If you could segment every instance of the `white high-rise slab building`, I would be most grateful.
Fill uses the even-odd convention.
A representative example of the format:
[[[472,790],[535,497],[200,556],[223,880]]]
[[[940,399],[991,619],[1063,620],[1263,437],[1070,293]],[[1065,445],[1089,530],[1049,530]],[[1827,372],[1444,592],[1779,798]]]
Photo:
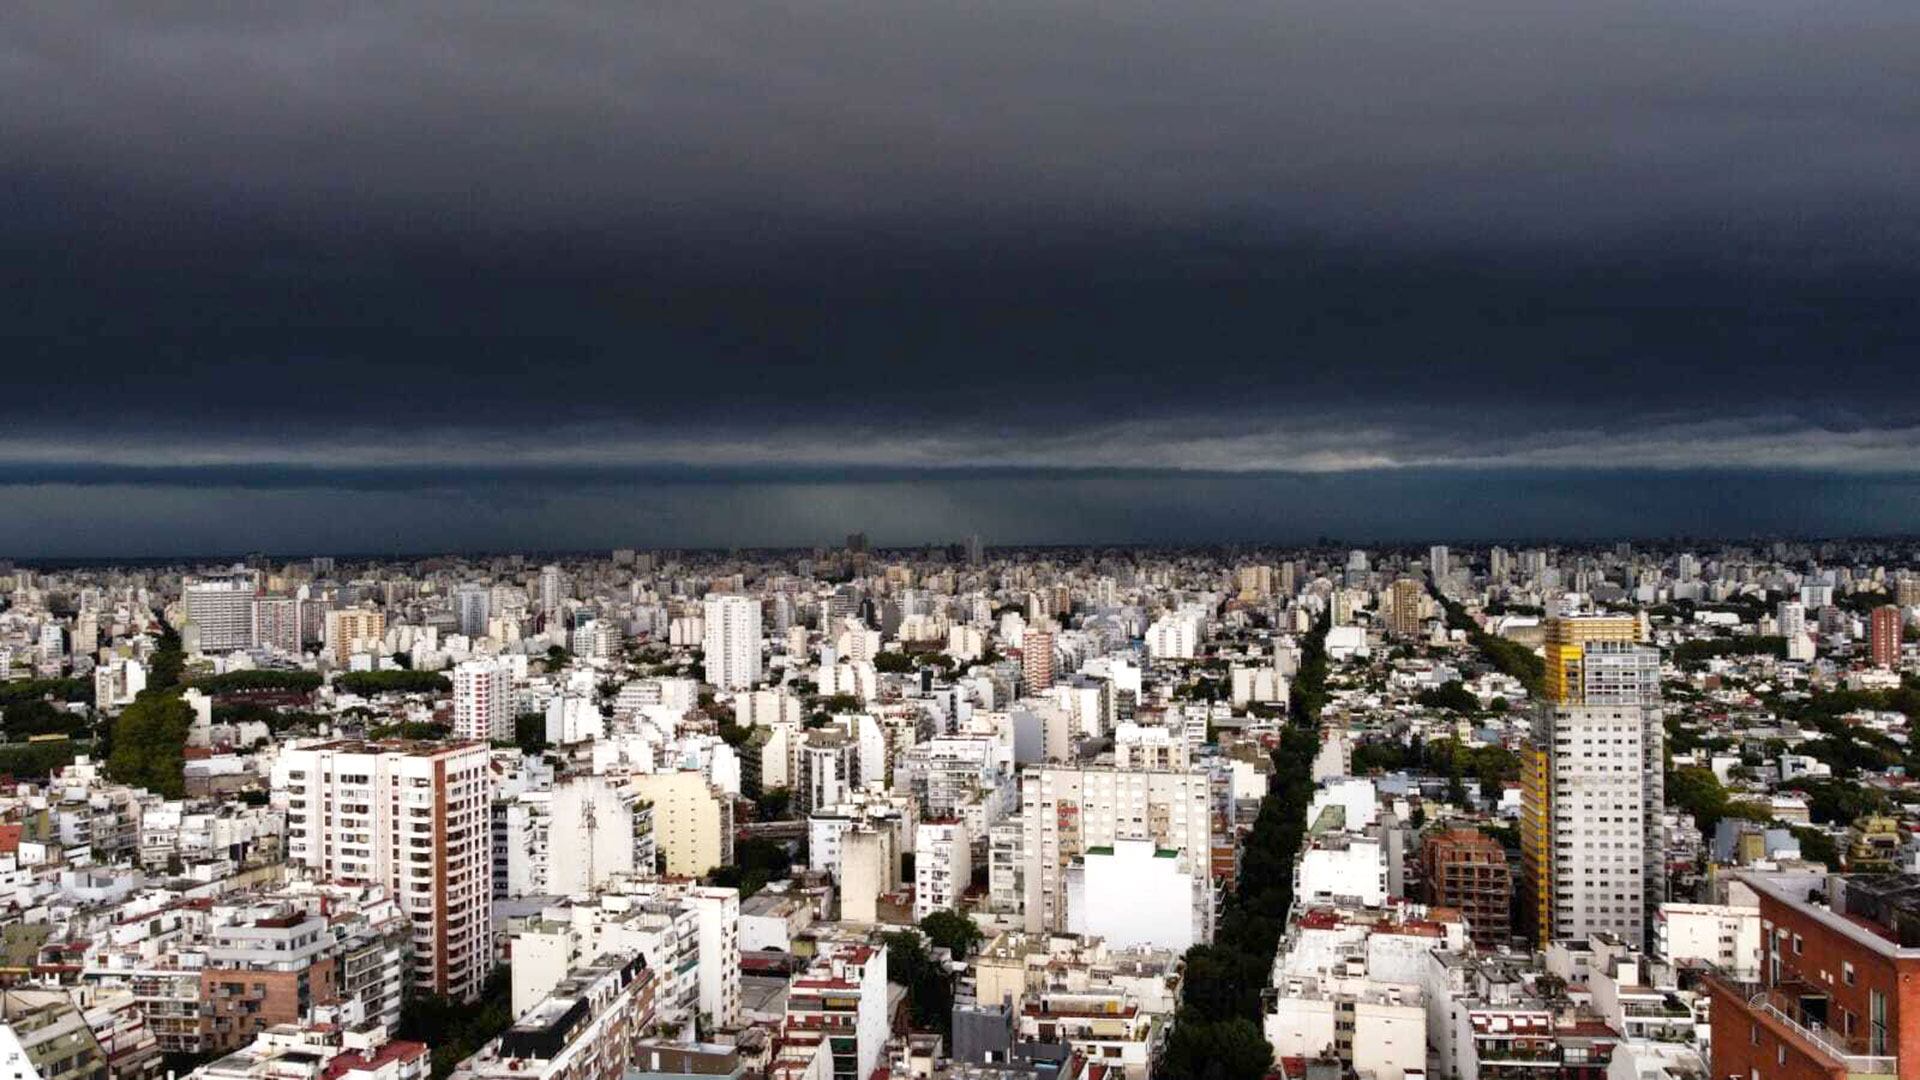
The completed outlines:
[[[186,619],[197,629],[199,648],[205,652],[223,652],[251,648],[256,642],[254,609],[258,588],[251,571],[216,577],[205,578],[186,584],[182,591]]]
[[[453,696],[453,734],[458,738],[485,741],[513,738],[515,733],[512,706],[511,675],[506,665],[492,659],[468,660],[456,666],[452,672]]]
[[[704,603],[704,663],[707,682],[722,690],[748,690],[759,682],[762,676],[761,635],[761,603],[757,599],[735,595],[709,596]]]
[[[491,835],[487,745],[479,743],[434,744],[343,740],[283,751],[273,769],[273,788],[287,800],[287,860],[328,879],[384,883],[391,891],[413,928],[409,942],[416,990],[467,1001],[477,998],[490,969]]]

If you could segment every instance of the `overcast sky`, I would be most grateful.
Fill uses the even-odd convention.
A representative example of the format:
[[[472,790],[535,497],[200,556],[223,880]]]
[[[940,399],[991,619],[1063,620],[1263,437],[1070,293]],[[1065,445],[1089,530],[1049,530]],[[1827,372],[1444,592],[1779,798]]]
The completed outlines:
[[[819,542],[860,527],[899,544],[981,532],[1000,542],[1920,531],[1920,5],[1902,2],[1105,2],[559,4],[281,4],[219,15],[70,1],[0,15],[0,556]]]

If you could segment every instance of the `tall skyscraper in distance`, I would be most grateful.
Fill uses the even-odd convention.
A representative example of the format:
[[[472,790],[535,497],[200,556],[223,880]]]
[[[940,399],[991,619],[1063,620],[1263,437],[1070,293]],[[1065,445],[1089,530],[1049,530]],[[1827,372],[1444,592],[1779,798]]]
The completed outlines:
[[[1432,579],[1437,586],[1450,576],[1451,568],[1450,549],[1445,545],[1435,545],[1430,548],[1429,555],[1429,572]]]
[[[1894,605],[1883,605],[1873,609],[1870,616],[1869,633],[1869,649],[1871,661],[1876,667],[1892,670],[1899,667],[1902,638],[1902,609]]]
[[[704,603],[704,663],[707,683],[724,690],[751,690],[762,679],[762,613],[760,600],[738,595],[708,596]]]
[[[984,550],[981,537],[978,533],[967,536],[966,543],[966,557],[968,566],[978,567],[984,563]]]

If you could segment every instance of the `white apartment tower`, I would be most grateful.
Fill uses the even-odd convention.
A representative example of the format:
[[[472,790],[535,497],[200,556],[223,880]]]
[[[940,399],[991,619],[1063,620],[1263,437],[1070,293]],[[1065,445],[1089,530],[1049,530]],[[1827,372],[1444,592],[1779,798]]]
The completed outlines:
[[[250,648],[256,643],[254,606],[258,589],[252,572],[239,572],[234,574],[198,579],[183,586],[183,601],[186,619],[197,628],[200,649],[204,652],[225,652]]]
[[[462,662],[452,671],[453,699],[452,730],[456,738],[482,741],[509,740],[514,737],[511,676],[507,666],[490,658]]]
[[[283,752],[274,768],[273,785],[287,800],[287,860],[327,880],[377,882],[390,888],[411,925],[410,949],[416,989],[467,1002],[477,997],[490,968],[491,835],[487,745],[480,743],[434,744],[330,741]]]
[[[1652,914],[1665,898],[1665,853],[1662,839],[1664,730],[1660,706],[1659,651],[1643,645],[1617,641],[1584,643],[1578,701],[1548,706],[1536,719],[1538,745],[1549,748],[1551,828],[1548,849],[1552,862],[1551,923],[1543,935],[1554,939],[1583,938],[1605,930],[1637,945],[1644,943]]]
[[[916,828],[913,916],[917,923],[938,910],[958,910],[962,895],[970,884],[972,875],[971,844],[966,826],[957,820],[922,822]]]
[[[749,690],[761,680],[761,603],[757,599],[735,595],[707,597],[704,606],[704,663],[707,682],[721,690]]]

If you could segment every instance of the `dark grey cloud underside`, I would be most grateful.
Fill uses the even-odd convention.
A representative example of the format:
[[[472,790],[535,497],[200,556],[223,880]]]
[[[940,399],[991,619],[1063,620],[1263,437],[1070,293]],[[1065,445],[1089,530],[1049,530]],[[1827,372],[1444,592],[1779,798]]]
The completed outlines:
[[[0,488],[0,553],[36,557],[215,555],[248,551],[402,553],[455,550],[582,549],[632,545],[724,547],[827,545],[858,528],[885,544],[944,542],[977,531],[996,543],[1151,543],[1365,541],[1871,535],[1920,535],[1920,479],[1796,473],[1633,473],[1407,470],[1318,476],[1245,476],[1014,472],[771,480],[730,476],[712,481],[524,483],[508,478],[399,489],[380,487],[204,487],[38,484]]]
[[[1920,431],[1920,386],[1907,376],[1920,335],[1920,7],[1905,0],[1634,0],[1582,6],[1511,0],[872,3],[424,3],[389,9],[316,0],[218,12],[75,0],[0,15],[0,549],[129,552],[222,548],[793,542],[831,537],[847,518],[904,541],[975,529],[1016,539],[1199,539],[1251,532],[1400,534],[1908,531],[1914,503],[1901,477],[1722,473],[1702,489],[1672,465],[1737,459],[1770,431],[1812,468],[1848,458],[1887,471]],[[1278,457],[1412,447],[1411,461],[1482,461],[1584,432],[1580,446],[1675,445],[1658,474],[1433,471],[1293,477],[1110,473],[840,473],[801,461],[795,450],[887,434],[1048,448],[1038,437],[1173,429],[1301,432]],[[602,471],[341,470],[310,453],[334,432],[385,447],[501,447],[516,454],[548,432],[558,451],[613,435],[667,433],[694,466]],[[166,471],[212,443],[259,448],[251,470]],[[1735,452],[1694,456],[1675,430],[1730,416]],[[712,452],[771,432],[760,462],[703,473]]]

